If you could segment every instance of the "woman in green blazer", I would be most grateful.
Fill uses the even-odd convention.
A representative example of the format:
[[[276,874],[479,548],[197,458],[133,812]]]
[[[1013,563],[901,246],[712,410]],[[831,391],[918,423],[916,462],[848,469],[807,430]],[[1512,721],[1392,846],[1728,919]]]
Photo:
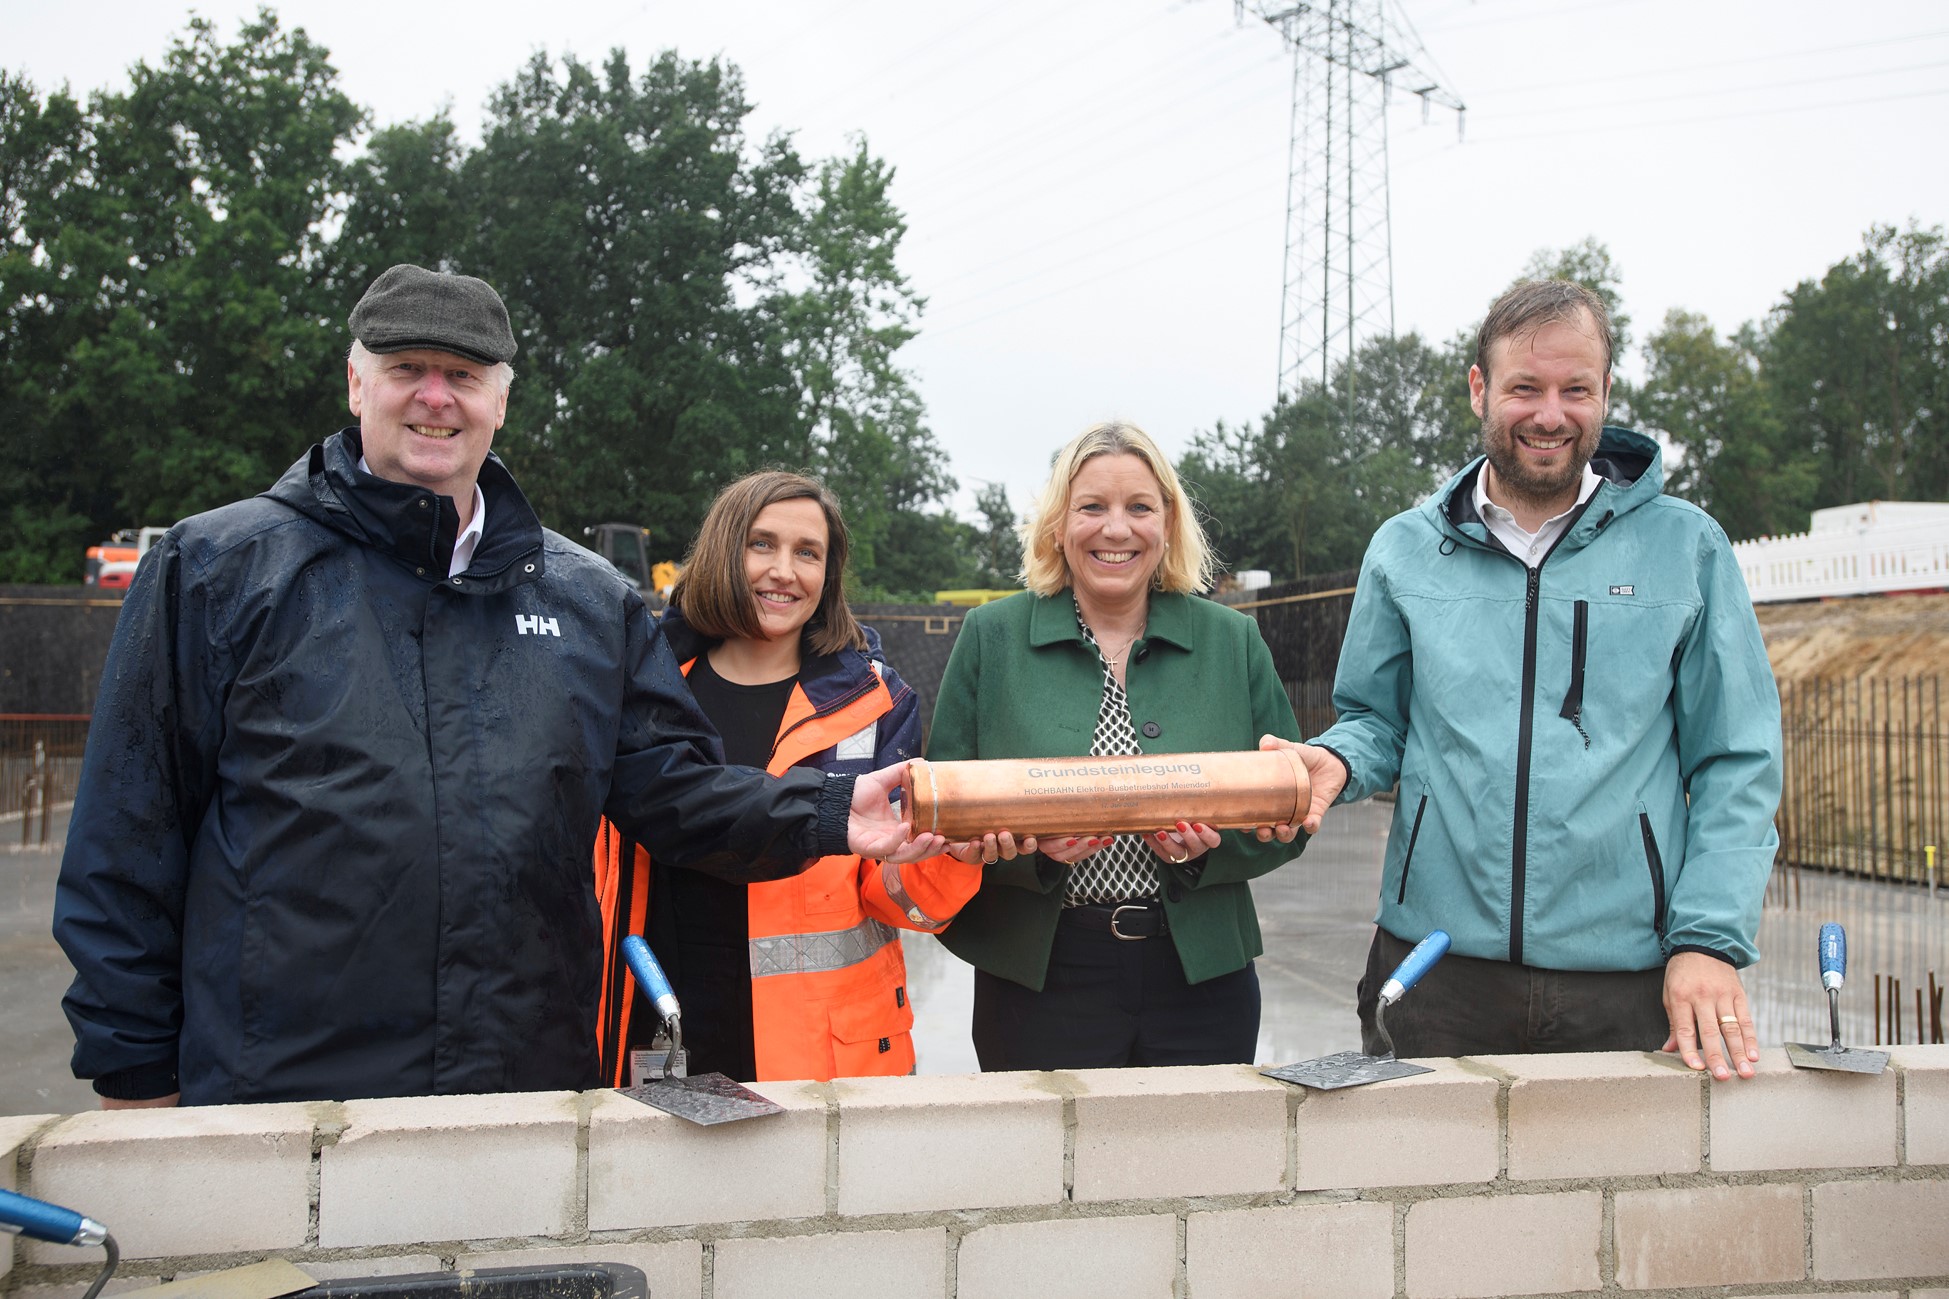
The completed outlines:
[[[1149,436],[1131,424],[1106,423],[1089,429],[1061,450],[1025,537],[1024,593],[970,611],[952,653],[934,714],[928,757],[939,760],[1155,754],[1252,749],[1265,734],[1298,739],[1295,717],[1254,619],[1197,596],[1211,584],[1208,546],[1172,466]],[[978,1057],[984,1070],[1251,1062],[1257,1038],[1260,993],[1252,961],[1263,949],[1248,882],[1296,856],[1291,827],[1221,833],[1199,823],[1182,823],[1145,835],[1044,837],[1018,846],[1006,835],[988,837],[983,885],[941,940],[976,969],[973,1026]]]

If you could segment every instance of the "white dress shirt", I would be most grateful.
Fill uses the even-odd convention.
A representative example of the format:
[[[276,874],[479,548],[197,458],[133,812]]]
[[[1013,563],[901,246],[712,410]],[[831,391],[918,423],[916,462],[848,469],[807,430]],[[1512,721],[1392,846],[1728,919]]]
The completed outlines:
[[[1568,526],[1571,515],[1595,492],[1602,480],[1586,463],[1583,469],[1576,501],[1564,511],[1544,521],[1533,534],[1522,528],[1512,513],[1491,501],[1485,487],[1489,468],[1486,464],[1478,475],[1475,487],[1475,503],[1478,513],[1491,533],[1515,556],[1530,568],[1536,567]]]

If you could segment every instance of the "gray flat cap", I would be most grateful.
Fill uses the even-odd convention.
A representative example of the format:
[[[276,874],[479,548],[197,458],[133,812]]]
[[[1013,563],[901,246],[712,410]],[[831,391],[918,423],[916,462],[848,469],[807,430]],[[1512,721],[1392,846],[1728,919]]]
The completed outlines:
[[[465,275],[437,273],[412,264],[398,264],[377,276],[347,319],[352,335],[371,353],[388,353],[417,348],[441,349],[488,365],[511,361],[518,349],[504,303],[494,289],[483,280]]]

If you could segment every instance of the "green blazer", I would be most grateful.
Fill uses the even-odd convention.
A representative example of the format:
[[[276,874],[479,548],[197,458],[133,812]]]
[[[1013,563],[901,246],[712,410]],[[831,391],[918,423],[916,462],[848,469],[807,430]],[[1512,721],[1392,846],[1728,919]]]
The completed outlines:
[[[1024,593],[970,610],[953,649],[936,704],[928,750],[930,760],[1087,756],[1102,702],[1102,665],[1078,629],[1072,594],[1067,589],[1050,598]],[[1199,597],[1158,593],[1152,597],[1146,635],[1135,643],[1127,660],[1126,685],[1133,725],[1147,754],[1251,750],[1266,732],[1298,740],[1296,717],[1253,618]],[[1264,949],[1247,881],[1299,855],[1304,842],[1259,844],[1249,831],[1230,831],[1219,848],[1178,868],[1158,860],[1170,930],[1188,982],[1198,983],[1241,968]],[[982,886],[940,938],[951,951],[982,970],[1042,990],[1068,868],[1037,853],[985,868]]]

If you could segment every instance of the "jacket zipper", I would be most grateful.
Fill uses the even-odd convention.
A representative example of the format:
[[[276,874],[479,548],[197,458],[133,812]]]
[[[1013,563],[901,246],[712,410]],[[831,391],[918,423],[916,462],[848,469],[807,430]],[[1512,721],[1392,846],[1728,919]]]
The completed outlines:
[[[1665,886],[1662,869],[1662,861],[1648,813],[1641,811],[1639,815],[1642,839],[1652,884],[1654,905],[1653,928],[1659,938],[1663,940],[1666,930],[1666,909]]]
[[[1590,747],[1589,737],[1582,726],[1580,718],[1584,686],[1586,655],[1588,611],[1588,600],[1579,600],[1574,603],[1574,619],[1570,684],[1558,716],[1570,721],[1582,738],[1586,750]]]
[[[1410,838],[1404,858],[1403,868],[1397,896],[1397,905],[1404,904],[1406,887],[1415,847],[1429,795],[1424,793],[1419,801],[1411,830]]]
[[[1569,538],[1598,494],[1594,493],[1575,508],[1559,536],[1535,567],[1530,567],[1503,545],[1491,530],[1486,548],[1506,555],[1526,568],[1526,597],[1522,693],[1513,821],[1510,931],[1510,963],[1521,965],[1523,954],[1522,920],[1526,882],[1527,812],[1533,721],[1538,627],[1540,607],[1540,569],[1563,543]],[[1596,526],[1600,533],[1613,519],[1615,511],[1607,511]]]
[[[1539,612],[1540,566],[1526,567],[1525,631],[1520,713],[1520,725],[1514,796],[1514,821],[1512,845],[1512,880],[1509,963],[1521,966],[1523,955],[1522,919],[1526,886],[1527,808],[1530,774]]]

